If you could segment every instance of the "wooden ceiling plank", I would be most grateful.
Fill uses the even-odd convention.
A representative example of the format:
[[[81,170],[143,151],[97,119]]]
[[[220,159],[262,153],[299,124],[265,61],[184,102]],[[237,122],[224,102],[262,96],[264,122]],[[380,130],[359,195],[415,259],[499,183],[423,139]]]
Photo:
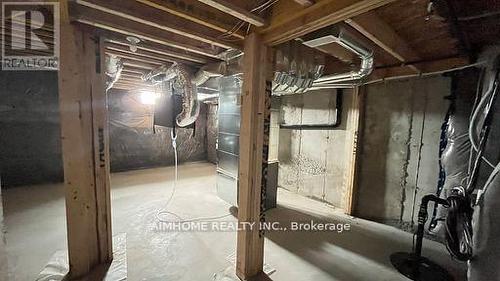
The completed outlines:
[[[261,17],[254,14],[234,4],[229,1],[223,0],[197,0],[200,2],[219,10],[228,14],[236,18],[240,19],[258,27],[262,27],[266,25],[266,21]]]
[[[281,1],[276,3],[281,7],[275,7],[272,9],[279,9],[285,11],[288,15],[275,20],[271,18],[271,22],[269,26],[260,30],[263,35],[264,44],[265,43],[273,46],[296,38],[319,29],[345,20],[367,12],[395,1],[395,0],[324,0],[309,7],[297,11],[296,9],[286,7],[286,1]]]
[[[182,40],[179,36],[163,30],[146,26],[137,22],[118,17],[110,17],[104,13],[87,7],[77,5],[73,5],[73,9],[76,13],[74,20],[83,24],[89,25],[94,27],[111,31],[125,35],[138,37],[139,39],[153,42],[178,49],[209,57],[218,59],[218,55],[214,50],[202,48],[191,42],[187,43],[188,40]]]
[[[401,62],[416,61],[421,59],[419,55],[408,45],[406,41],[397,34],[392,27],[385,22],[373,12],[369,12],[346,20],[346,23],[351,26]],[[419,70],[415,65],[408,66],[418,74]]]
[[[208,34],[203,34],[196,30],[190,30],[186,27],[193,24],[192,23],[182,18],[168,14],[162,13],[161,11],[147,5],[143,5],[137,2],[132,1],[110,0],[103,1],[97,0],[75,0],[78,4],[110,14],[131,20],[143,24],[157,28],[212,45],[228,49],[241,49],[241,46],[215,38]],[[197,25],[192,28],[198,28]]]
[[[207,17],[203,17],[201,14],[199,15],[192,13],[182,12],[179,8],[167,1],[155,0],[135,0],[138,2],[177,16],[218,31],[223,33],[227,33],[235,26],[224,25],[221,23]],[[229,35],[240,39],[244,39],[244,36],[237,32],[236,32]]]

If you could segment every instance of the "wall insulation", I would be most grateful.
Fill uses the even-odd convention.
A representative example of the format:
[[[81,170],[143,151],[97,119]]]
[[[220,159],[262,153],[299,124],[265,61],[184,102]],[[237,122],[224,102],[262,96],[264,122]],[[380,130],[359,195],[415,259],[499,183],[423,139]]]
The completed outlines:
[[[0,76],[0,176],[4,187],[63,181],[63,176],[58,95],[57,72],[47,71],[3,71]],[[110,125],[110,151],[112,171],[118,171],[157,166],[169,165],[173,163],[173,155],[170,138],[170,129],[158,129],[155,134],[152,129],[152,107],[143,106],[139,101],[139,94],[129,95],[125,92],[113,91],[108,94]],[[178,129],[179,162],[206,160],[206,115],[204,110],[196,124],[196,129]]]
[[[108,104],[110,127],[110,146],[111,168],[112,172],[143,168],[171,165],[174,163],[174,152],[171,143],[170,128],[156,126],[155,130],[153,130],[153,105],[145,105],[140,102],[140,97],[137,93],[121,91],[113,91],[108,94]],[[176,130],[178,137],[177,139],[179,162],[206,160],[206,109],[204,106],[199,117],[195,123],[195,128],[177,128]]]

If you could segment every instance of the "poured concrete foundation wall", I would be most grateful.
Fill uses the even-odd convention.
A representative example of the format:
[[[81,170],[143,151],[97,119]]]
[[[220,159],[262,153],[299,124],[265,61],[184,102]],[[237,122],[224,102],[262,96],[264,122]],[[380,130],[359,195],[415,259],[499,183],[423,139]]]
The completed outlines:
[[[344,90],[344,109],[342,113],[342,124],[334,130],[303,130],[279,129],[279,171],[278,186],[297,193],[329,203],[335,206],[343,208],[345,203],[344,198],[346,190],[344,182],[345,175],[346,143],[346,133],[347,107],[351,102],[352,90]],[[335,110],[336,90],[313,91],[302,95],[286,96],[281,98],[281,119],[288,124],[330,124],[335,122],[336,114]]]
[[[0,174],[3,186],[6,187],[19,185],[34,184],[41,182],[58,182],[63,180],[58,95],[57,72],[51,71],[0,71]]]
[[[360,151],[360,171],[358,175],[357,202],[355,209],[355,215],[365,218],[397,225],[405,224],[415,220],[422,196],[429,193],[435,193],[438,179],[439,168],[438,159],[441,126],[450,103],[444,97],[450,95],[451,78],[436,76],[435,77],[417,78],[376,84],[365,86],[364,90],[366,95],[364,123]]]

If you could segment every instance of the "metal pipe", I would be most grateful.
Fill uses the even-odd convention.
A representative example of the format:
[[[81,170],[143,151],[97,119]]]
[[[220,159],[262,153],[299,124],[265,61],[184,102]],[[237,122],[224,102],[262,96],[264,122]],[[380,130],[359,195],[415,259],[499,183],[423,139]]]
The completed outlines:
[[[323,66],[317,68],[314,73],[313,78],[303,78],[293,74],[280,72],[275,73],[273,90],[273,94],[283,95],[292,94],[303,93],[308,91],[324,89],[345,88],[352,88],[360,84],[362,80],[372,73],[374,64],[373,51],[363,46],[352,36],[344,29],[340,27],[329,27],[315,33],[312,38],[303,40],[301,43],[307,46],[313,48],[328,44],[335,43],[356,54],[361,60],[360,66],[358,70],[348,72],[344,73],[321,76],[323,70]]]
[[[342,119],[343,101],[343,90],[339,88],[337,91],[336,98],[336,118],[334,123],[332,124],[304,124],[294,125],[280,124],[280,128],[286,129],[309,130],[332,130],[339,127],[341,124]]]

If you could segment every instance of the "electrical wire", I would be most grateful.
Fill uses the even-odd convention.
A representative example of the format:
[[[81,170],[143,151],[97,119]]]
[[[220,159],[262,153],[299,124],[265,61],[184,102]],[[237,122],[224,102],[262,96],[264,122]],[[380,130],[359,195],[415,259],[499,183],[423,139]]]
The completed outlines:
[[[176,187],[178,179],[178,161],[177,144],[176,139],[177,141],[177,136],[174,132],[172,129],[171,134],[171,142],[174,152],[174,179],[171,192],[169,197],[165,204],[164,208],[158,211],[156,217],[159,222],[168,223],[183,223],[188,222],[207,221],[216,220],[231,216],[231,213],[226,214],[218,216],[208,217],[200,217],[194,218],[184,219],[179,215],[172,211],[169,211],[168,208],[174,197],[176,191]],[[170,215],[176,218],[176,220],[172,220],[166,219],[163,217]]]
[[[489,17],[496,16],[500,14],[500,11],[490,11],[492,12],[488,12],[480,14],[470,16],[460,17],[456,18],[460,21],[468,21],[472,20],[481,19]]]
[[[485,183],[483,188],[479,190],[478,191],[476,203],[477,205],[483,199],[484,195],[495,178],[499,172],[500,170],[500,161],[490,175]]]
[[[478,150],[478,144],[475,138],[475,134],[474,132],[476,120],[477,119],[482,108],[486,105],[488,105],[488,110],[490,109],[491,105],[492,99],[498,88],[498,70],[493,81],[488,89],[481,99],[473,113],[469,125],[469,139],[471,143],[473,150],[477,152]],[[482,156],[481,157],[490,167],[494,168],[495,167],[486,157]],[[487,101],[491,102],[488,104]]]
[[[242,20],[240,20],[228,31],[225,32],[218,36],[217,37],[217,38],[227,42],[236,41],[240,41],[240,39],[229,39],[232,35],[239,31],[246,24],[248,24],[246,34],[248,34],[250,29],[250,23],[248,23]],[[251,10],[251,12],[256,12],[257,10],[257,14],[261,14],[262,12],[266,10],[279,1],[280,0],[267,0],[267,1],[259,5]]]

